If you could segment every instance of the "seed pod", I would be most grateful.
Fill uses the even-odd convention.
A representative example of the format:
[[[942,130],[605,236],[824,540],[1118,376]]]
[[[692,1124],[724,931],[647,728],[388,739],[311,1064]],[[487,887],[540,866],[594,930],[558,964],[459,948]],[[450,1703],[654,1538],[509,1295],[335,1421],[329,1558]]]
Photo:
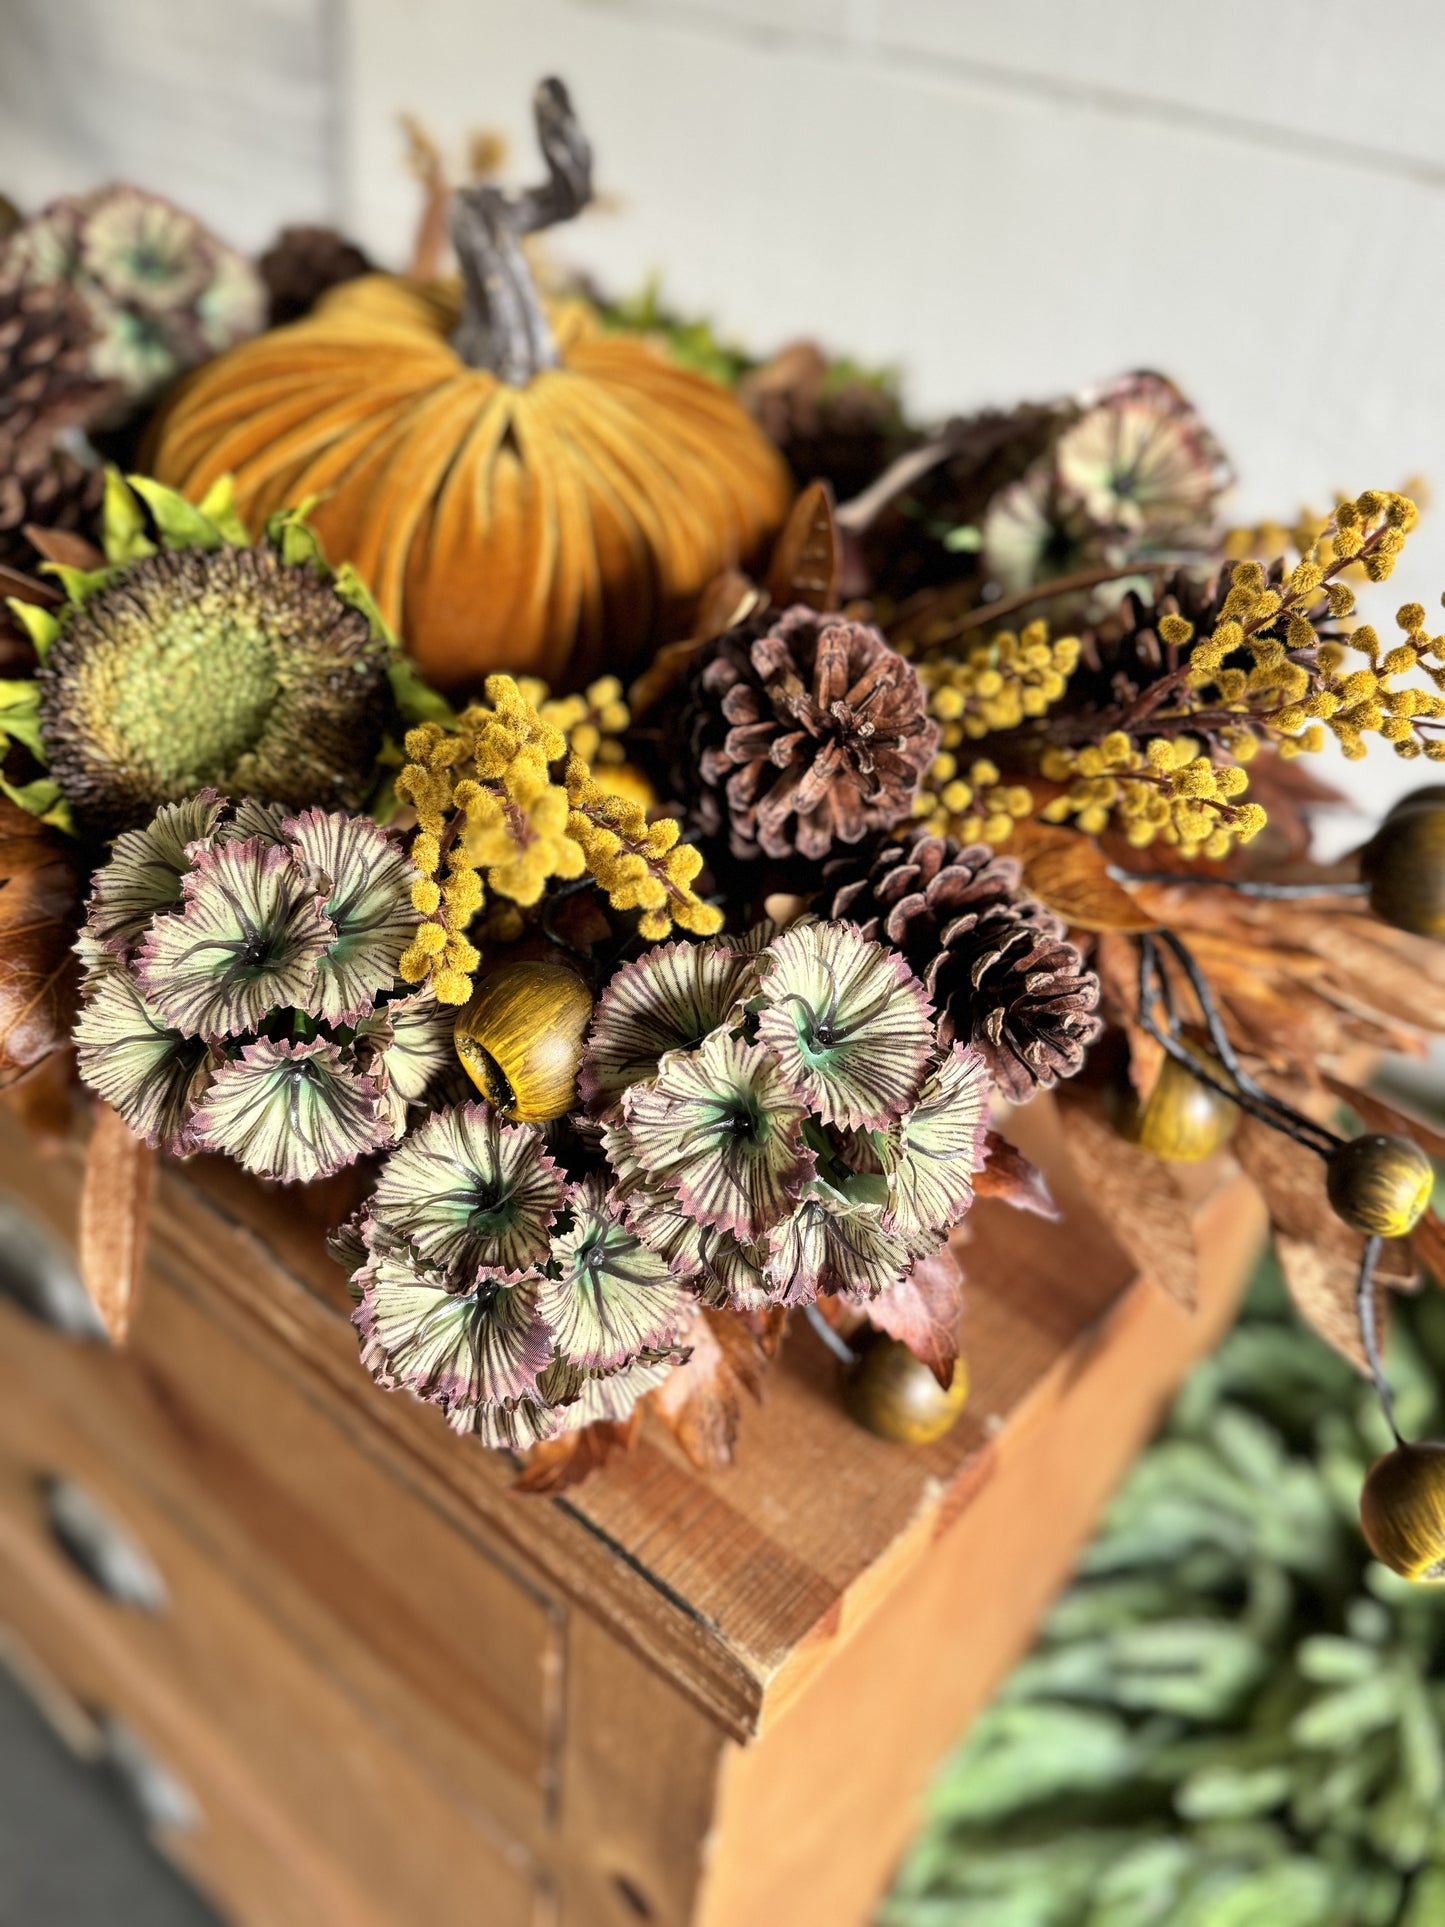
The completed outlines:
[[[1375,1462],[1367,1475],[1361,1495],[1360,1516],[1364,1537],[1376,1559],[1412,1582],[1445,1579],[1445,1444],[1436,1440],[1402,1444]]]
[[[484,1096],[503,1116],[514,1121],[543,1122],[563,1116],[574,1106],[583,1039],[594,1004],[589,990],[575,970],[551,962],[521,961],[503,965],[484,976],[455,1023],[455,1046],[462,1065]]]
[[[1111,1110],[1118,1133],[1167,1162],[1196,1163],[1222,1147],[1234,1133],[1239,1117],[1239,1107],[1191,1073],[1174,1058],[1166,1057],[1147,1101],[1141,1106],[1130,1089],[1111,1092]]]
[[[1383,1134],[1365,1134],[1346,1141],[1330,1154],[1326,1166],[1326,1187],[1330,1205],[1344,1221],[1367,1236],[1400,1237],[1407,1235],[1419,1222],[1430,1199],[1434,1178],[1433,1166],[1424,1152],[1408,1138]]]
[[[847,1374],[844,1403],[853,1419],[877,1436],[901,1444],[922,1445],[940,1438],[952,1428],[964,1409],[969,1389],[968,1373],[962,1357],[956,1362],[950,1387],[945,1392],[930,1369],[902,1342],[881,1336],[869,1342]]]
[[[1445,938],[1445,797],[1435,785],[1399,800],[1361,854],[1361,876],[1368,885],[1370,910],[1391,926],[1426,937]]]

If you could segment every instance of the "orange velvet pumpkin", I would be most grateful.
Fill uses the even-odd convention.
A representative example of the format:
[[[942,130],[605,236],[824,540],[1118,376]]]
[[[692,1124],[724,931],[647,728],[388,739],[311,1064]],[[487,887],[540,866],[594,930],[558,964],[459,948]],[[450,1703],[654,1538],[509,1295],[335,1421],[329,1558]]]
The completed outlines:
[[[639,339],[602,333],[581,303],[552,307],[547,316],[560,360],[517,386],[463,360],[450,340],[462,307],[458,289],[373,275],[334,288],[312,315],[212,360],[185,385],[160,423],[148,454],[153,474],[196,499],[223,473],[234,475],[238,510],[250,525],[314,492],[323,497],[309,515],[333,563],[352,561],[427,678],[450,689],[497,669],[533,672],[564,686],[630,662],[676,606],[777,529],[788,506],[789,484],[778,454],[724,388],[672,364]]]

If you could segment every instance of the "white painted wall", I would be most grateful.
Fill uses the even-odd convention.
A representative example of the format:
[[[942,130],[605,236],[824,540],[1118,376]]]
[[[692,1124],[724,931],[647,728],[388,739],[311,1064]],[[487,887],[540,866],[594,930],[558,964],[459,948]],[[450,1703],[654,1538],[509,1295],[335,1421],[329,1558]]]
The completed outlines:
[[[31,198],[121,170],[166,185],[244,242],[259,241],[280,219],[334,211],[384,260],[403,257],[416,207],[395,118],[410,109],[456,148],[475,125],[508,130],[519,175],[534,167],[527,102],[542,72],[566,77],[594,138],[609,206],[589,213],[557,246],[620,286],[661,270],[671,295],[759,345],[809,330],[863,357],[900,363],[916,406],[941,411],[1059,390],[1135,364],[1165,368],[1196,397],[1237,459],[1242,513],[1289,513],[1334,491],[1427,477],[1441,498],[1383,600],[1436,602],[1445,582],[1445,300],[1445,11],[1430,0],[1399,0],[1385,13],[1334,0],[402,0],[0,0],[0,184]],[[1372,803],[1421,776],[1382,750],[1342,776]]]

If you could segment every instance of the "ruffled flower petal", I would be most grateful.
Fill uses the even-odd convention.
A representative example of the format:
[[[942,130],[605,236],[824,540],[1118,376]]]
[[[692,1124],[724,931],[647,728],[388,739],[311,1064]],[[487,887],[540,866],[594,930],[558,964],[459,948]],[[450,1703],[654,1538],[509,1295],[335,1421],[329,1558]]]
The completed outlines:
[[[553,1257],[558,1274],[541,1285],[540,1304],[561,1353],[588,1372],[618,1369],[638,1354],[669,1345],[693,1308],[693,1302],[674,1278],[664,1257],[648,1247],[607,1209],[603,1182],[595,1177],[577,1189],[569,1201],[572,1228],[553,1239]]]
[[[435,1113],[390,1156],[379,1178],[371,1207],[372,1222],[385,1240],[403,1242],[418,1263],[437,1272],[455,1288],[470,1282],[480,1268],[519,1275],[547,1262],[551,1229],[564,1200],[567,1182],[533,1127],[505,1125],[488,1105],[475,1103]]]
[[[211,836],[223,807],[215,791],[206,789],[180,802],[163,805],[144,829],[128,831],[117,838],[109,861],[95,873],[87,917],[87,934],[119,958],[125,959],[156,916],[179,906],[183,879],[192,865],[188,845]]]
[[[632,1153],[643,1170],[673,1191],[686,1211],[701,1223],[728,1230],[745,1239],[760,1237],[786,1214],[815,1168],[815,1155],[801,1135],[807,1111],[768,1052],[725,1030],[714,1031],[695,1052],[670,1054],[653,1083],[631,1085],[623,1097],[623,1118]]]
[[[466,1291],[449,1291],[434,1274],[420,1272],[403,1257],[382,1256],[363,1273],[362,1297],[352,1319],[362,1338],[362,1360],[385,1389],[404,1388],[441,1408],[460,1429],[474,1430],[477,1408],[511,1405],[537,1392],[539,1378],[552,1360],[552,1341],[539,1305],[540,1280],[533,1275],[510,1283],[485,1276]]]
[[[879,1205],[850,1201],[824,1185],[815,1185],[789,1217],[772,1232],[766,1276],[775,1302],[791,1305],[811,1303],[820,1294],[834,1293],[857,1299],[870,1299],[905,1275],[916,1254],[907,1237],[888,1227]]]
[[[323,1039],[294,1042],[263,1040],[245,1047],[238,1058],[221,1065],[192,1124],[199,1147],[224,1152],[256,1174],[286,1182],[306,1182],[331,1174],[388,1140],[389,1128],[379,1114],[376,1080],[348,1068],[340,1047]]]
[[[579,1090],[586,1105],[597,1110],[613,1104],[629,1086],[655,1075],[660,1059],[670,1050],[694,1050],[757,987],[756,959],[722,939],[699,943],[680,941],[655,946],[614,974],[596,1007],[579,1075]]]
[[[73,1032],[80,1075],[87,1086],[115,1110],[135,1134],[153,1147],[181,1154],[193,1148],[189,1120],[206,1087],[211,1071],[211,1053],[204,1042],[164,1026],[128,973],[118,969],[103,975],[91,985]]]
[[[761,954],[762,1006],[758,1019],[758,1040],[774,1054],[786,1078],[824,1122],[854,1129],[888,1124],[915,1101],[934,1040],[928,994],[897,952],[863,937],[856,925],[829,921],[789,929]]]
[[[410,903],[410,890],[418,872],[390,837],[370,819],[312,808],[287,820],[284,829],[294,851],[311,870],[336,935],[322,958],[307,1010],[328,1023],[351,1023],[371,1009],[377,996],[397,986],[399,960],[423,921]]]
[[[887,1223],[908,1236],[944,1234],[967,1212],[973,1200],[972,1176],[983,1167],[991,1084],[986,1063],[976,1046],[957,1044],[925,1084],[914,1109],[881,1140],[880,1154],[889,1189]]]
[[[254,838],[193,851],[193,866],[182,882],[183,911],[158,917],[138,951],[138,975],[146,997],[166,1023],[187,1034],[220,1040],[258,1029],[277,1010],[306,1009],[314,996],[319,962],[335,940],[334,929],[322,910],[315,886],[287,851]]]

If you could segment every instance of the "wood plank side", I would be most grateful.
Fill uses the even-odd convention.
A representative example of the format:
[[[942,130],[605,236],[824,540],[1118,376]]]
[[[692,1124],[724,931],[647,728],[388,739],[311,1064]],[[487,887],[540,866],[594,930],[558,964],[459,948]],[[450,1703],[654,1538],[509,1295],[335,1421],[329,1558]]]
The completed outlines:
[[[936,1762],[1031,1642],[1038,1619],[1065,1578],[1103,1503],[1157,1421],[1164,1404],[1190,1364],[1214,1346],[1233,1317],[1263,1234],[1263,1214],[1253,1192],[1238,1183],[1206,1205],[1201,1217],[1202,1302],[1192,1319],[1151,1285],[1136,1285],[1092,1341],[1079,1344],[1035,1421],[1001,1437],[992,1475],[960,1511],[945,1506],[935,1515],[936,1541],[905,1587],[895,1587],[848,1646],[847,1662],[817,1681],[748,1749],[729,1745],[724,1756],[715,1842],[695,1927],[751,1927],[776,1920],[792,1927],[863,1927],[918,1820],[917,1803]]]
[[[0,1533],[4,1533],[0,1607],[55,1670],[58,1654],[46,1648],[46,1618],[63,1611],[73,1640],[96,1656],[106,1675],[106,1705],[122,1694],[143,1730],[152,1725],[183,1774],[193,1759],[224,1775],[228,1799],[244,1805],[261,1850],[307,1854],[315,1865],[335,1869],[340,1903],[321,1917],[339,1927],[465,1917],[482,1889],[495,1927],[531,1927],[539,1873],[521,1850],[506,1851],[443,1802],[406,1754],[367,1724],[348,1699],[270,1624],[159,1507],[149,1501],[8,1358],[0,1364]],[[130,1529],[163,1575],[168,1602],[153,1614],[118,1605],[76,1575],[51,1541],[41,1502],[41,1481],[58,1475],[76,1481]]]

